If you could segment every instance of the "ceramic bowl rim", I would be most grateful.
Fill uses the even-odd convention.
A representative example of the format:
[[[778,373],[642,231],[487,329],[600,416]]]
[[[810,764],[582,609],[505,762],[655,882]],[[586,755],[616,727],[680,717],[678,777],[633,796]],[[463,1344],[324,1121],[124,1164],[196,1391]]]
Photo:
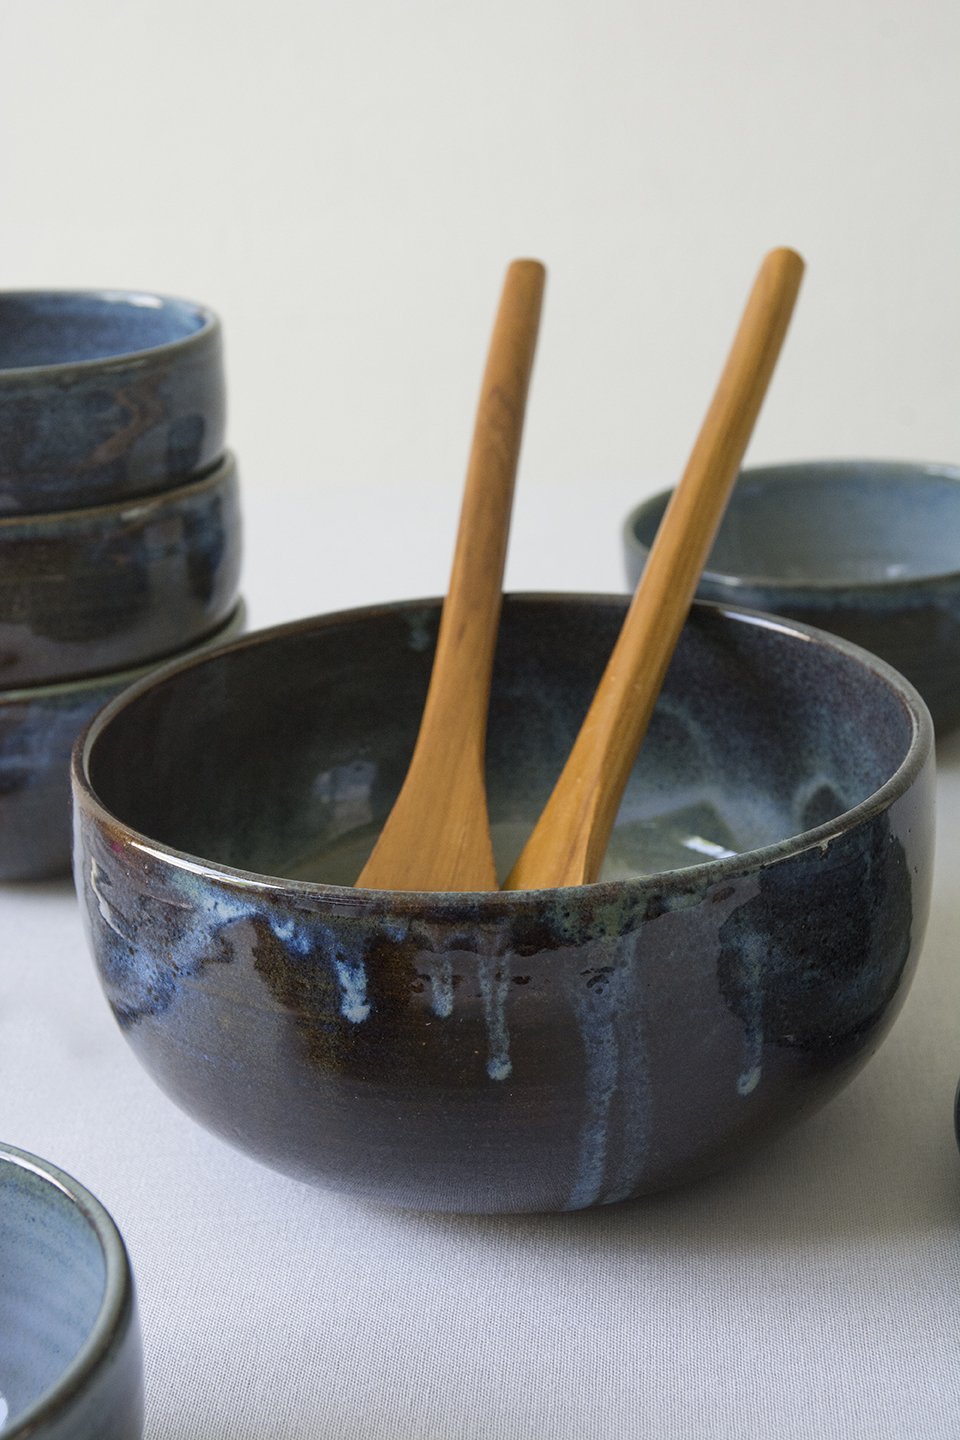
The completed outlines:
[[[103,373],[149,364],[155,359],[163,362],[173,353],[188,351],[220,334],[222,325],[218,314],[206,305],[189,299],[145,289],[104,287],[82,288],[45,288],[3,289],[0,293],[0,306],[5,298],[25,301],[32,299],[94,299],[116,304],[123,302],[131,309],[163,309],[182,312],[191,311],[201,319],[200,327],[186,334],[160,344],[89,359],[52,362],[19,367],[0,366],[0,387],[17,385],[25,381],[34,383],[46,376],[62,380],[74,374],[79,378],[86,374]]]
[[[91,506],[77,506],[66,509],[24,514],[0,515],[0,541],[12,536],[11,543],[16,543],[17,532],[47,531],[74,526],[84,529],[98,522],[113,523],[142,518],[189,501],[194,496],[228,485],[237,478],[238,467],[235,453],[228,449],[215,463],[201,474],[162,489],[139,496],[132,496]]]
[[[350,608],[250,632],[231,642],[158,668],[113,699],[86,724],[73,747],[71,774],[75,813],[81,808],[122,844],[164,864],[234,888],[325,901],[342,916],[391,914],[411,917],[428,909],[439,922],[460,923],[464,912],[477,921],[494,920],[508,910],[541,909],[549,899],[563,893],[576,906],[578,896],[593,897],[601,905],[626,895],[665,894],[706,889],[817,848],[825,852],[830,843],[876,817],[910,789],[933,752],[933,724],[925,702],[913,686],[890,665],[859,646],[811,626],[737,606],[696,601],[696,607],[740,622],[805,640],[847,656],[874,673],[905,707],[912,730],[900,765],[870,795],[826,823],[767,845],[677,869],[571,887],[507,891],[463,892],[388,891],[327,884],[253,872],[190,854],[142,834],[113,814],[98,797],[89,776],[89,759],[100,735],[124,709],[152,687],[201,663],[317,629],[419,609],[440,608],[443,598],[434,597]],[[625,595],[564,592],[512,592],[504,597],[508,603],[542,603],[602,606],[628,603]]]
[[[78,1351],[53,1384],[40,1394],[27,1409],[14,1416],[2,1433],[4,1440],[13,1440],[35,1434],[38,1427],[62,1414],[105,1360],[121,1332],[134,1304],[134,1281],[126,1247],[118,1227],[104,1205],[81,1183],[52,1163],[19,1148],[0,1142],[0,1174],[7,1165],[28,1171],[67,1197],[74,1212],[79,1214],[96,1236],[104,1258],[105,1278],[103,1298],[89,1333]]]
[[[125,688],[149,676],[155,670],[179,660],[188,660],[206,648],[213,648],[222,643],[228,643],[234,631],[245,623],[247,611],[245,599],[240,595],[224,621],[207,636],[197,640],[187,647],[154,661],[149,661],[117,671],[111,671],[69,680],[58,680],[35,685],[27,685],[0,691],[0,713],[5,705],[55,698],[69,694],[80,696],[86,692],[101,689],[115,690],[121,686]]]
[[[814,576],[793,579],[762,573],[737,573],[708,567],[702,571],[701,580],[729,590],[732,603],[736,604],[735,593],[738,589],[761,588],[787,595],[846,593],[880,594],[933,589],[939,586],[960,587],[960,569],[932,571],[917,575],[848,580],[837,577]],[[820,459],[747,466],[740,472],[744,480],[759,481],[774,485],[796,483],[798,475],[828,469],[853,471],[867,469],[893,477],[894,473],[912,471],[919,480],[928,477],[956,482],[960,494],[960,466],[938,462],[859,458]],[[673,493],[672,486],[647,497],[632,508],[622,524],[623,542],[630,553],[643,560],[651,549],[637,537],[636,525],[648,510],[666,502]]]

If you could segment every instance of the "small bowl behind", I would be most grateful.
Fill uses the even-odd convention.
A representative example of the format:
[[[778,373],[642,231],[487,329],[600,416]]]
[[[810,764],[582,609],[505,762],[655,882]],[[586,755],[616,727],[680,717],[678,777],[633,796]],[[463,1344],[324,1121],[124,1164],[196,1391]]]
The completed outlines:
[[[960,469],[945,465],[858,460],[805,462],[745,469],[737,483],[697,592],[700,598],[762,610],[818,626],[855,642],[889,662],[917,687],[930,708],[938,733],[960,724]],[[665,490],[639,505],[625,520],[624,543],[628,580],[635,587],[671,493]]]
[[[137,1440],[143,1429],[142,1357],[133,1280],[123,1240],[107,1211],[82,1185],[51,1164],[16,1148],[0,1144],[0,1431],[7,1440]]]
[[[212,311],[190,301],[140,292],[107,291],[0,291],[0,515],[68,510],[150,493],[173,481],[199,475],[219,460],[224,450],[226,399],[220,321]]]
[[[430,1209],[488,1211],[573,1209],[635,1197],[720,1168],[832,1096],[881,1042],[908,986],[926,924],[933,846],[932,724],[917,693],[885,664],[834,637],[746,612],[693,607],[617,820],[602,882],[568,889],[476,894],[408,894],[351,888],[406,773],[429,678],[440,603],[414,602],[331,616],[256,634],[144,681],[101,712],[74,753],[76,883],[102,984],[124,1036],[155,1080],[190,1114],[244,1150],[298,1177],[360,1196]],[[490,708],[488,789],[495,844],[504,874],[537,817],[571,744],[624,616],[625,597],[505,597]]]
[[[205,477],[140,500],[37,516],[0,518],[0,686],[7,688],[77,679],[141,665],[185,647],[216,631],[236,605],[241,562],[242,524],[235,460],[230,455]]]
[[[157,667],[153,664],[86,680],[0,691],[0,882],[44,879],[69,874],[71,853],[70,756],[74,742],[96,712],[122,690]],[[240,602],[227,621],[203,645],[212,645],[241,633],[245,610]],[[146,746],[140,762],[149,767],[149,750]]]

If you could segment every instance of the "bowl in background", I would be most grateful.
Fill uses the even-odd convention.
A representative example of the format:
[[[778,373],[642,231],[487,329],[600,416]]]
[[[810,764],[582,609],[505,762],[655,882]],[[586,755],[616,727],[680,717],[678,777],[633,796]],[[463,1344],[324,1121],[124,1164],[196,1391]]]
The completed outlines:
[[[521,893],[409,894],[351,888],[396,795],[410,759],[433,657],[439,601],[356,610],[259,633],[148,678],[107,706],[74,750],[75,875],[91,946],[113,1014],[141,1062],[178,1105],[232,1143],[289,1174],[357,1196],[428,1209],[482,1212],[567,1210],[627,1199],[715,1171],[832,1096],[882,1040],[906,991],[925,927],[932,859],[932,730],[927,708],[898,673],[838,638],[740,611],[694,606],[619,814],[604,875],[596,885]],[[491,820],[502,874],[509,868],[554,783],[624,616],[625,597],[506,597],[491,702],[488,767]]]
[[[945,465],[864,460],[804,462],[745,469],[739,478],[697,592],[699,598],[771,612],[827,629],[877,654],[906,676],[925,698],[939,734],[960,724],[960,469]],[[624,525],[627,578],[635,587],[671,493],[666,490],[637,506]]]
[[[43,879],[69,874],[71,854],[70,755],[74,742],[96,712],[119,692],[156,668],[156,662],[121,672],[74,681],[0,691],[0,882]],[[246,613],[240,601],[224,625],[195,650],[241,633]],[[149,770],[150,750],[146,743],[139,763]]]
[[[219,460],[224,448],[226,402],[220,321],[211,310],[189,301],[137,291],[0,291],[0,515],[73,509],[149,493],[174,480],[199,475]]]
[[[83,1186],[55,1166],[21,1150],[0,1143],[0,1431],[7,1440],[134,1440],[143,1429],[143,1392],[141,1348],[133,1279],[123,1240],[108,1212]]]
[[[145,663],[204,638],[225,621],[237,600],[242,544],[240,503],[235,461],[229,454],[214,470],[202,478],[139,500],[34,516],[10,516],[0,519],[0,684],[6,688],[86,677]]]

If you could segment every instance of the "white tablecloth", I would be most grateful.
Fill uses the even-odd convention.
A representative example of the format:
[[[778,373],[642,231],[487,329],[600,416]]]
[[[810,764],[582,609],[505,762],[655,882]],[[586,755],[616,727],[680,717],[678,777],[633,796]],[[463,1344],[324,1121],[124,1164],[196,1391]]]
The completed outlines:
[[[85,952],[76,904],[67,884],[9,888],[1,898],[4,948],[0,973],[0,1081],[6,1138],[60,1162],[102,1197],[126,1236],[139,1285],[147,1358],[151,1440],[433,1436],[451,1440],[644,1436],[805,1437],[956,1436],[960,1422],[960,1161],[951,1130],[953,1093],[960,1067],[957,1037],[960,834],[950,818],[960,806],[960,741],[945,751],[941,777],[941,836],[933,918],[917,979],[894,1030],[862,1074],[828,1108],[744,1166],[693,1188],[619,1208],[556,1217],[462,1218],[406,1213],[357,1204],[275,1175],[200,1130],[156,1091],[115,1028]]]
[[[206,300],[224,315],[231,394],[230,438],[240,457],[248,530],[244,585],[255,627],[343,606],[443,591],[476,392],[502,269],[514,254],[542,255],[551,271],[507,569],[510,589],[619,590],[623,584],[617,530],[625,510],[682,468],[759,258],[771,244],[795,244],[810,263],[793,328],[749,457],[753,462],[832,455],[960,460],[960,165],[960,13],[952,0],[816,0],[797,8],[750,0],[488,0],[323,0],[316,6],[236,0],[9,0],[1,9],[0,251],[4,286],[137,285]],[[960,1435],[960,1160],[952,1133],[953,1090],[960,1070],[960,738],[941,747],[939,840],[932,920],[916,981],[892,1033],[862,1074],[828,1108],[736,1170],[691,1189],[618,1209],[551,1218],[443,1219],[361,1206],[272,1174],[202,1131],[165,1099],[134,1061],[99,992],[68,883],[5,887],[0,894],[0,1137],[59,1163],[99,1194],[125,1233],[138,1279],[148,1374],[148,1440],[522,1440],[720,1437],[742,1440],[896,1440]]]

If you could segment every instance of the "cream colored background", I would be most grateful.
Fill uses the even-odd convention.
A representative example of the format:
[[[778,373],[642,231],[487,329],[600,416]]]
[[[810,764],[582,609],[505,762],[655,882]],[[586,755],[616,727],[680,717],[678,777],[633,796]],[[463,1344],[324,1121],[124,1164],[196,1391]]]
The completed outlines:
[[[772,244],[793,244],[810,266],[794,327],[750,456],[753,460],[863,454],[946,460],[960,459],[960,11],[951,0],[672,0],[327,0],[252,4],[245,0],[1,0],[0,274],[6,286],[96,284],[163,289],[209,301],[225,318],[232,402],[230,434],[243,466],[250,526],[248,588],[257,624],[348,604],[442,589],[485,347],[503,267],[514,254],[536,254],[550,265],[550,282],[531,406],[508,580],[510,587],[607,588],[621,583],[616,528],[633,499],[682,468],[758,260]]]
[[[226,322],[232,442],[240,458],[248,524],[246,587],[254,624],[444,588],[479,377],[502,271],[514,254],[540,255],[551,269],[507,574],[510,588],[621,589],[618,528],[628,506],[681,469],[761,254],[775,243],[797,246],[810,266],[793,328],[749,457],[754,461],[836,455],[960,460],[960,10],[952,0],[632,0],[325,0],[254,5],[236,0],[0,0],[0,283],[8,287],[90,285],[155,288],[208,301]],[[955,1437],[960,1431],[960,1163],[951,1132],[952,1091],[960,1066],[957,974],[960,742],[944,747],[936,910],[919,978],[894,1033],[867,1070],[830,1108],[746,1167],[690,1192],[602,1215],[500,1221],[440,1219],[361,1208],[274,1176],[200,1132],[156,1091],[129,1056],[98,993],[67,886],[13,887],[0,896],[0,1134],[71,1169],[105,1199],[129,1239],[140,1282],[150,1377],[150,1440],[357,1437],[619,1440],[623,1437]]]

